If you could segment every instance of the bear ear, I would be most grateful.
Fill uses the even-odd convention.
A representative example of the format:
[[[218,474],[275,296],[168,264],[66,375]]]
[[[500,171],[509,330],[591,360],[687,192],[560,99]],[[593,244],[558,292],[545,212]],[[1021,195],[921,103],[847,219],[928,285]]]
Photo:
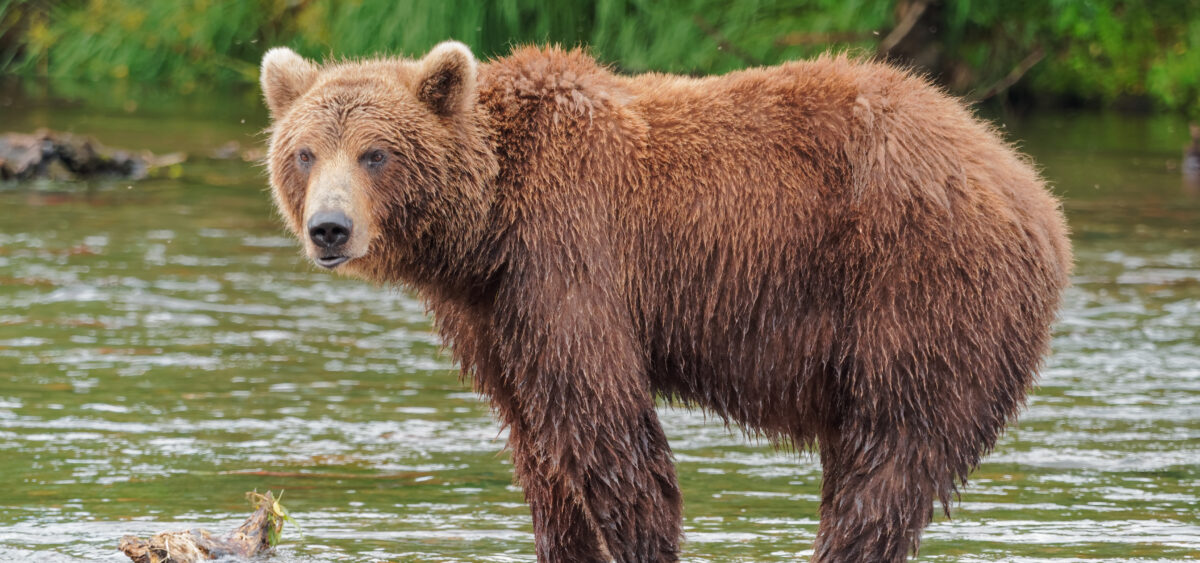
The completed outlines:
[[[477,65],[476,60],[468,47],[458,41],[446,41],[435,46],[425,58],[421,60],[416,89],[417,97],[432,108],[437,115],[447,116],[467,110],[475,102]]]
[[[260,76],[261,84],[265,99],[273,118],[280,118],[296,99],[310,88],[315,80],[318,68],[287,47],[277,47],[268,51],[263,57]]]

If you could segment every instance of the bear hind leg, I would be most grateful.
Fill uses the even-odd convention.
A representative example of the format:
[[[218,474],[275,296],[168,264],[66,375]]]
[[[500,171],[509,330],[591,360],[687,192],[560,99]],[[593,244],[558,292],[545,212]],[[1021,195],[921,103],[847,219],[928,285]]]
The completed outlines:
[[[934,437],[906,435],[902,430],[882,433],[846,433],[822,436],[819,446],[824,475],[819,528],[812,561],[822,563],[870,561],[885,562],[904,562],[910,552],[915,553],[923,530],[932,519],[935,499],[947,506],[955,491],[955,471]]]

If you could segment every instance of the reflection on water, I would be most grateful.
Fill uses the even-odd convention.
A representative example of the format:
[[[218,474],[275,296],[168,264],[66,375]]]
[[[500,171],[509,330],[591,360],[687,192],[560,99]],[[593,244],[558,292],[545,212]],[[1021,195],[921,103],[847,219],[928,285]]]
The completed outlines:
[[[280,549],[281,561],[401,560],[532,561],[529,515],[501,449],[505,437],[441,351],[419,303],[401,293],[315,271],[281,230],[269,206],[262,171],[248,164],[189,163],[182,179],[141,182],[0,186],[0,406],[0,561],[123,560],[114,547],[119,536],[197,526],[229,530],[248,513],[244,490],[285,489],[284,501],[305,530]],[[1186,134],[1171,120],[1086,117],[1033,119],[1013,131],[1065,196],[1079,262],[1048,365],[1028,410],[974,477],[950,521],[940,516],[924,535],[923,561],[1176,560],[1200,556],[1200,202],[1182,190],[1179,171],[1170,167]],[[687,561],[784,561],[807,555],[816,530],[820,469],[811,456],[779,453],[745,439],[698,412],[664,410],[660,415],[676,453],[686,504]],[[219,120],[103,117],[78,124],[86,131],[123,130],[115,144],[196,151],[234,138],[253,144],[257,125]],[[25,112],[0,119],[0,129],[65,128],[50,115]]]

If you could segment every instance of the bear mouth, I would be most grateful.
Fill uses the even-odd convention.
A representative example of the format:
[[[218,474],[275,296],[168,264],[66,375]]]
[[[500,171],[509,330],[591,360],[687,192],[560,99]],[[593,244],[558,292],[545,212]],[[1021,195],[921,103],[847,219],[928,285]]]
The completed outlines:
[[[315,259],[318,265],[328,269],[332,269],[350,259],[348,256],[340,255],[335,255],[333,256],[322,256]]]

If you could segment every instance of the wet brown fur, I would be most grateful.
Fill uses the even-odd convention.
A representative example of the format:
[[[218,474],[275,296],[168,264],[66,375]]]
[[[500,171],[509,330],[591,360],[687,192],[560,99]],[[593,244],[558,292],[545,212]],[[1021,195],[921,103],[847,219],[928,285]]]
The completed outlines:
[[[655,414],[655,397],[703,408],[781,443],[817,448],[825,473],[814,561],[900,561],[915,550],[936,499],[945,506],[1020,408],[1043,356],[1072,260],[1060,208],[1030,164],[962,106],[918,77],[886,65],[833,56],[705,78],[613,74],[581,51],[525,47],[483,65],[441,47],[422,61],[376,60],[303,67],[299,57],[264,65],[264,85],[275,121],[270,148],[271,180],[281,211],[300,237],[310,174],[296,169],[295,151],[311,146],[318,159],[348,158],[377,145],[390,151],[384,171],[352,174],[373,229],[367,253],[340,267],[354,276],[411,287],[426,300],[443,338],[507,427],[517,478],[531,506],[539,561],[675,561],[679,555],[681,504],[670,449]]]

